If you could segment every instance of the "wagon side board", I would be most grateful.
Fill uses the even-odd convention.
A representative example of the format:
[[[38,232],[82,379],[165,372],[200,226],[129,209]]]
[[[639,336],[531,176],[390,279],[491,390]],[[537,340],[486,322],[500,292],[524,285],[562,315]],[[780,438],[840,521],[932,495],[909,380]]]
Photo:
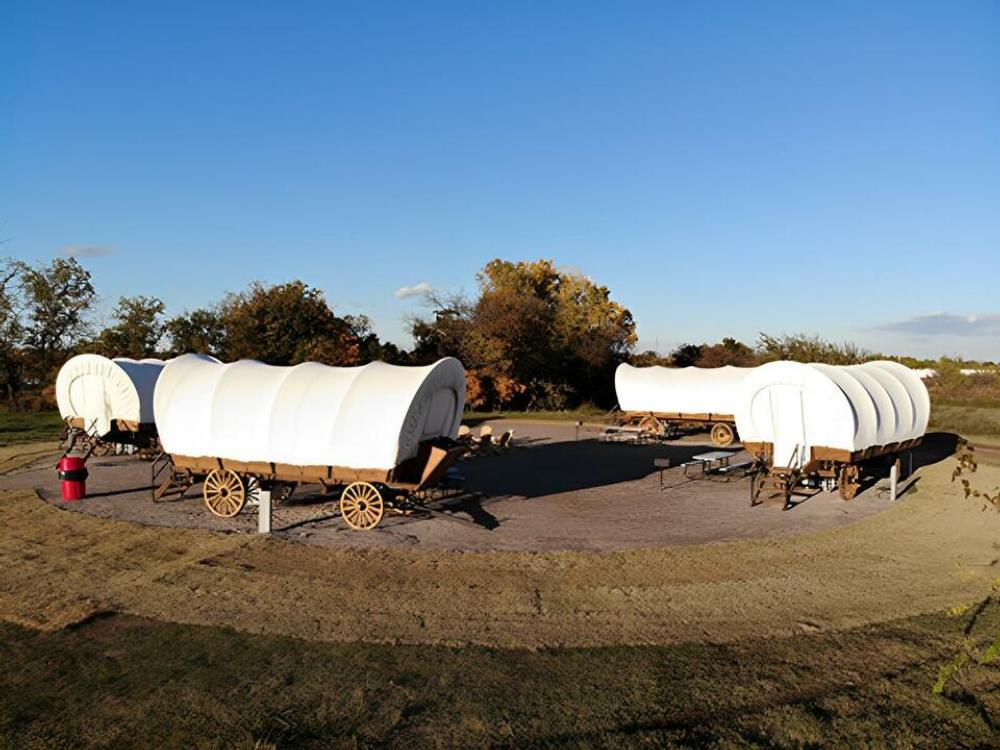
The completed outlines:
[[[116,419],[111,421],[111,429],[106,435],[112,435],[116,433],[129,433],[156,434],[156,427],[155,423],[142,423],[134,421]],[[81,430],[87,429],[87,425],[82,417],[67,417],[64,421],[69,427]]]
[[[68,417],[64,419],[70,439],[70,449],[79,444],[90,446],[92,451],[101,446],[109,446],[115,444],[132,445],[139,449],[140,453],[158,452],[158,432],[155,424],[116,419],[111,421],[110,429],[105,434],[97,435],[91,433],[92,425],[87,425],[82,417]]]
[[[417,490],[435,483],[454,462],[466,451],[466,447],[428,441],[420,445],[417,456],[402,463],[393,469],[362,469],[332,465],[298,465],[269,462],[249,462],[213,457],[194,457],[179,455],[171,455],[174,466],[179,469],[202,475],[217,469],[226,469],[241,474],[252,474],[266,480],[332,485],[359,482],[381,483],[402,489]]]
[[[357,469],[333,466],[310,466],[286,464],[271,462],[250,462],[219,458],[172,455],[172,459],[176,468],[189,470],[196,474],[206,474],[214,470],[230,470],[240,474],[252,474],[268,480],[291,481],[303,483],[337,484],[338,483],[360,481],[386,483],[389,479],[390,472],[378,469]]]
[[[673,421],[697,423],[735,423],[735,416],[730,414],[712,413],[691,413],[669,412],[637,411],[627,411],[622,414],[627,421],[634,421],[649,417]]]
[[[810,459],[799,471],[803,474],[808,474],[838,464],[857,464],[867,460],[913,448],[921,444],[922,438],[915,438],[910,440],[879,446],[874,446],[858,451],[851,451],[819,446],[811,447]],[[766,442],[744,442],[743,446],[755,459],[769,467],[773,465],[773,444]]]

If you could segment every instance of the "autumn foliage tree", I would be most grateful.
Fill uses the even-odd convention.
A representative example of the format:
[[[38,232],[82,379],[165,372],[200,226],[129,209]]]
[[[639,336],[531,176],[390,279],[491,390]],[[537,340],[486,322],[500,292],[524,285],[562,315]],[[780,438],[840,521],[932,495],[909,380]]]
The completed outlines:
[[[18,302],[15,288],[19,272],[19,268],[15,261],[8,260],[0,261],[0,384],[6,401],[10,404],[22,386],[23,378],[23,354],[20,348],[23,330],[18,312]]]
[[[859,363],[874,358],[873,354],[851,343],[837,343],[826,340],[817,335],[807,335],[803,334],[775,336],[761,332],[757,345],[758,359],[762,362],[778,360],[787,360],[801,362],[813,362],[837,365],[847,365]]]
[[[360,340],[348,321],[335,315],[321,291],[300,281],[269,286],[256,282],[243,292],[229,295],[221,305],[219,319],[223,333],[222,354],[227,361],[250,358],[277,365],[292,365],[308,361],[316,361],[337,366],[361,364]]]
[[[89,314],[96,299],[96,292],[93,286],[90,273],[73,258],[57,258],[47,264],[31,265],[22,262],[18,264],[21,297],[24,309],[22,318],[23,336],[22,343],[33,361],[32,368],[42,378],[47,377],[61,362],[68,351],[92,332]]]
[[[106,357],[127,357],[138,359],[155,356],[158,350],[158,345],[165,329],[162,317],[165,311],[165,304],[157,298],[141,296],[121,297],[112,315],[115,323],[101,332],[98,338],[97,345]]]
[[[853,364],[875,358],[874,354],[849,343],[838,344],[824,339],[817,335],[796,334],[779,336],[761,333],[754,348],[732,337],[727,337],[715,344],[681,344],[667,357],[662,357],[654,352],[645,352],[630,359],[632,363],[638,365],[658,364],[663,366],[712,368],[725,366],[752,367],[769,361],[782,360],[802,362],[820,362],[839,365]]]
[[[613,368],[624,359],[636,341],[635,325],[630,312],[611,298],[609,290],[578,274],[557,269],[551,261],[513,262],[497,259],[488,263],[478,275],[479,295],[474,301],[460,296],[432,297],[433,320],[415,319],[410,328],[415,341],[414,357],[421,362],[447,355],[460,357],[469,371],[469,403],[475,408],[558,409],[589,399],[605,402],[612,400]]]
[[[167,321],[164,326],[169,345],[167,352],[172,356],[178,356],[185,353],[195,353],[221,356],[225,345],[225,334],[218,310],[211,308],[201,308],[175,316]]]
[[[673,367],[685,367],[698,366],[703,351],[707,345],[687,344],[682,344],[670,354],[670,362]]]
[[[727,337],[717,344],[702,347],[696,363],[698,367],[720,367],[724,366],[749,367],[757,364],[757,355],[751,347],[733,338]]]

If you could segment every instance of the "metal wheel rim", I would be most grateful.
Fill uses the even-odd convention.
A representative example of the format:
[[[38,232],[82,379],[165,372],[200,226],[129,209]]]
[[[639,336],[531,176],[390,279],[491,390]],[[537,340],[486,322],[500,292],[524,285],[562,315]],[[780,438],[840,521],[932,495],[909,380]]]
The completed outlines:
[[[232,470],[211,470],[204,480],[203,494],[206,505],[214,515],[225,518],[230,518],[238,514],[245,504],[246,500],[246,488],[242,479]]]
[[[380,491],[373,485],[366,482],[356,482],[349,485],[343,492],[340,499],[340,508],[342,516],[349,527],[356,530],[370,530],[376,527],[384,515],[384,504]]]

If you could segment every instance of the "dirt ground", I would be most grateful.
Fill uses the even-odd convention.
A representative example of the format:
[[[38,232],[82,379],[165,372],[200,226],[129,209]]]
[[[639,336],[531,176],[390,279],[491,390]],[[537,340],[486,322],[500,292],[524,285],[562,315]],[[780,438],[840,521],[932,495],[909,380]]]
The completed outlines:
[[[750,479],[689,479],[681,465],[700,453],[713,450],[702,434],[657,445],[608,444],[596,440],[598,432],[565,424],[492,423],[495,433],[514,428],[518,448],[510,453],[469,458],[457,467],[467,494],[436,506],[447,515],[388,516],[375,531],[363,533],[350,530],[339,517],[336,504],[321,496],[317,485],[300,488],[290,503],[276,506],[273,521],[276,536],[328,547],[410,547],[478,551],[501,550],[540,551],[566,550],[602,552],[776,537],[835,528],[872,516],[891,506],[883,487],[871,487],[847,504],[832,492],[816,495],[786,512],[779,500],[750,508]],[[250,507],[233,519],[219,519],[207,511],[201,499],[201,486],[193,487],[184,499],[153,503],[151,465],[128,457],[91,458],[87,500],[62,504],[51,460],[42,460],[23,470],[0,478],[0,489],[32,489],[65,509],[144,524],[256,533],[256,511]],[[660,474],[653,459],[667,459],[672,467]],[[917,463],[941,457],[925,450]],[[740,451],[731,459],[735,463],[750,458]]]
[[[502,505],[530,515],[551,502],[566,503],[554,517],[555,549],[473,551],[427,543],[357,548],[354,543],[307,545],[280,538],[152,526],[65,510],[24,489],[0,492],[6,523],[0,544],[0,618],[21,626],[52,630],[110,611],[182,624],[207,625],[321,641],[466,645],[518,648],[735,642],[748,638],[829,632],[934,612],[981,599],[998,573],[1000,517],[965,498],[951,478],[953,458],[918,468],[916,489],[888,508],[873,489],[850,504],[827,496],[813,497],[791,511],[746,507],[746,495],[735,486],[694,482],[695,501],[715,502],[713,493],[732,493],[731,505],[700,506],[709,521],[689,528],[705,528],[742,512],[778,519],[755,540],[738,523],[729,528],[736,541],[670,545],[667,529],[676,526],[677,489],[661,491],[643,448],[549,441],[503,456],[475,460],[461,466],[470,484],[496,476],[510,494],[528,479],[505,465],[576,465],[577,475],[546,472],[534,493],[483,504],[502,523],[491,532],[440,519],[404,519],[407,534],[420,523],[442,533],[490,534],[525,523]],[[639,515],[630,527],[661,541],[602,551],[574,551],[565,539],[583,540],[586,514],[593,538],[622,538],[621,515]],[[575,450],[620,451],[623,468],[606,461],[590,466]],[[1000,485],[1000,469],[983,465],[976,479],[985,486]],[[794,534],[796,523],[807,529],[812,514],[820,514],[825,530]],[[697,451],[701,447],[681,445],[662,450]],[[133,502],[151,505],[147,494]],[[330,531],[331,540],[349,535]]]

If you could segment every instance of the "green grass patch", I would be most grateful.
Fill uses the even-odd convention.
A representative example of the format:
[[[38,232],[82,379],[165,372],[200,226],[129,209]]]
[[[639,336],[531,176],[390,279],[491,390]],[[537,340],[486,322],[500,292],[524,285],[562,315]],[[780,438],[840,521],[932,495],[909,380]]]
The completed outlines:
[[[14,412],[0,411],[0,447],[35,442],[45,442],[60,439],[64,424],[57,410],[36,412]]]
[[[574,410],[504,411],[481,412],[469,411],[465,412],[463,422],[475,424],[490,420],[508,419],[513,420],[534,420],[560,422],[567,421],[597,421],[607,416],[608,411],[592,405],[587,405]]]
[[[515,747],[988,747],[996,741],[993,726],[1000,704],[1000,674],[977,666],[937,696],[931,690],[940,670],[956,653],[966,619],[943,613],[854,631],[760,640],[726,646],[619,647],[533,651],[324,643],[111,616],[60,632],[42,633],[0,623],[0,748],[100,747],[105,748],[160,747],[208,748]],[[977,632],[996,632],[1000,622],[994,611],[981,616]]]
[[[932,400],[932,410],[941,406],[953,406],[974,408],[995,409],[1000,409],[1000,400],[992,398],[987,399],[951,398],[936,398]]]
[[[951,432],[963,435],[1000,436],[1000,407],[986,407],[962,405],[953,405],[936,403],[932,405],[929,430]]]

